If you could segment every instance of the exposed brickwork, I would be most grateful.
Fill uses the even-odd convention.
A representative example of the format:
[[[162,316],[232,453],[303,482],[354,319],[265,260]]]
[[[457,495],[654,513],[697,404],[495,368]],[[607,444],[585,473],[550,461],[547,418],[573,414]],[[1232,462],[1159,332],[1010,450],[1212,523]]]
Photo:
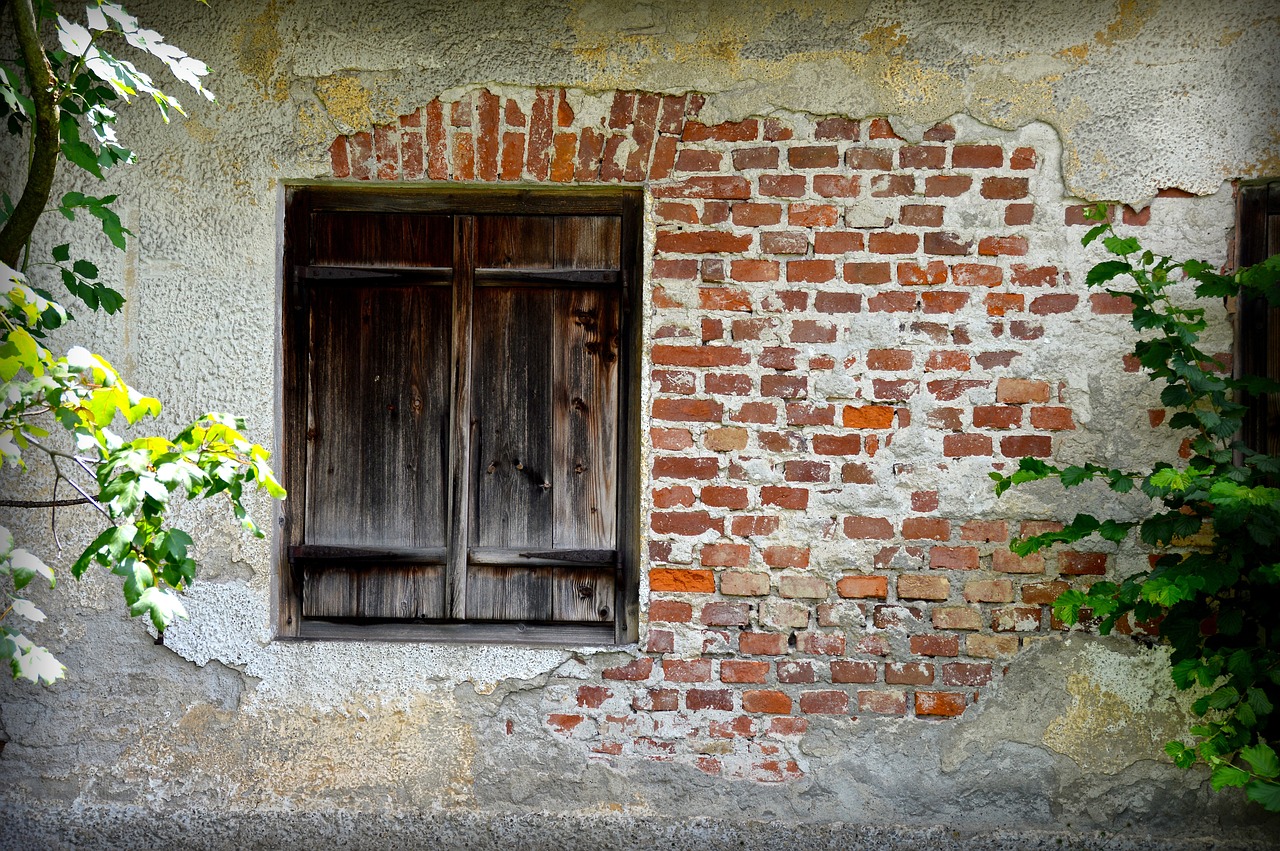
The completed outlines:
[[[1052,322],[1121,323],[1128,306],[1102,294],[1087,296],[1028,226],[1035,220],[1084,225],[1081,206],[1036,195],[1043,154],[1023,145],[960,139],[949,124],[932,128],[919,145],[905,142],[881,118],[757,119],[718,124],[701,123],[702,97],[619,92],[606,99],[544,88],[512,97],[479,90],[453,104],[433,101],[391,125],[337,139],[330,150],[335,178],[645,185],[653,197],[654,252],[647,267],[651,310],[648,430],[651,449],[646,551],[648,567],[639,656],[596,665],[591,683],[554,677],[544,696],[548,731],[587,744],[596,757],[684,761],[712,774],[774,783],[803,776],[797,742],[811,716],[912,716],[932,723],[964,714],[1022,645],[1057,628],[1048,607],[1059,591],[1116,569],[1107,552],[1067,551],[1018,559],[1008,540],[1053,528],[1042,521],[966,516],[937,484],[959,475],[975,490],[990,488],[987,471],[1010,468],[1023,454],[1050,458],[1081,424],[1060,374],[1034,371],[1031,354]],[[1127,225],[1148,226],[1150,211],[1124,210]],[[911,453],[896,454],[894,441],[910,435]]]

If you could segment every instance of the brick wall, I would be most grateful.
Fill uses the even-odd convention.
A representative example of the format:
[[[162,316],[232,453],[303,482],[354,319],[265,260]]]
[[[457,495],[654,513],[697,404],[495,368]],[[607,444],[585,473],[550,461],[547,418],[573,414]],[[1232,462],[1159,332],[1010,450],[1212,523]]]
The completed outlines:
[[[688,761],[710,773],[772,782],[802,776],[805,762],[795,743],[814,717],[910,716],[926,722],[957,717],[981,698],[1019,647],[1058,628],[1047,605],[1069,582],[1086,582],[1115,571],[1116,548],[1016,558],[1008,549],[1009,537],[1046,531],[1054,522],[1010,516],[991,498],[987,474],[1025,455],[1052,458],[1080,424],[1061,370],[1042,351],[1062,338],[1045,330],[1073,326],[1112,337],[1126,327],[1126,306],[1075,283],[1061,255],[1084,232],[1081,208],[1045,191],[1045,152],[1023,144],[963,139],[945,122],[908,144],[882,119],[795,116],[706,125],[698,120],[704,98],[621,92],[603,97],[554,89],[497,93],[482,89],[449,104],[437,100],[387,126],[336,139],[331,149],[333,177],[353,179],[641,183],[652,193],[652,256],[648,265],[648,441],[646,619],[636,653],[586,656],[561,670],[543,692],[547,731],[580,742],[597,757]],[[1150,214],[1125,209],[1124,225],[1145,226]]]

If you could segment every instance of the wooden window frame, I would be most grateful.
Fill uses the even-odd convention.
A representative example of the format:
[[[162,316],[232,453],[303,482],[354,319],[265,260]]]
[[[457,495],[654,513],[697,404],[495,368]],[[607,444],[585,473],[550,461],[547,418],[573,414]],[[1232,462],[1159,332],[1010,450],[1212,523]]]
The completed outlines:
[[[1269,377],[1280,381],[1280,307],[1271,307],[1263,297],[1248,296],[1240,298],[1236,312],[1234,374],[1238,377],[1246,375]],[[1280,253],[1280,180],[1267,183],[1241,186],[1239,191],[1236,254],[1236,268],[1254,265]],[[1254,402],[1242,425],[1241,438],[1251,448],[1271,455],[1280,455],[1280,394],[1262,394]]]
[[[276,639],[372,640],[553,645],[615,645],[637,641],[639,613],[640,483],[641,293],[640,252],[643,193],[638,188],[502,188],[445,186],[383,187],[298,183],[284,188],[284,233],[281,311],[279,461],[282,479],[290,494],[278,517],[274,591]],[[597,624],[470,621],[455,617],[435,622],[388,621],[356,623],[303,617],[303,563],[308,440],[308,363],[310,336],[305,283],[310,221],[315,211],[443,214],[454,216],[454,256],[474,256],[475,215],[615,215],[621,217],[617,437],[617,530],[613,622]],[[465,591],[468,546],[453,546],[451,542],[467,539],[470,348],[470,295],[477,270],[455,262],[453,271],[452,350],[447,490],[446,613],[455,613],[454,598]]]

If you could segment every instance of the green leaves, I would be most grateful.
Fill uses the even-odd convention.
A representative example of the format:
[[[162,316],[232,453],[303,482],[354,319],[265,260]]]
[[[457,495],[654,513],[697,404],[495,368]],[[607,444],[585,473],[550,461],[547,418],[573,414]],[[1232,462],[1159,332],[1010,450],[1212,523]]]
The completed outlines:
[[[1123,543],[1137,525],[1139,540],[1156,553],[1150,570],[1129,574],[1120,583],[1097,577],[1086,588],[1070,587],[1053,602],[1054,617],[1070,627],[1086,619],[1105,635],[1124,616],[1159,621],[1159,639],[1171,646],[1170,675],[1178,689],[1203,689],[1191,707],[1202,720],[1189,728],[1196,743],[1170,742],[1164,750],[1183,769],[1207,761],[1214,789],[1243,788],[1250,801],[1280,812],[1280,762],[1266,737],[1280,692],[1280,642],[1276,638],[1275,609],[1280,567],[1274,555],[1280,543],[1280,459],[1263,455],[1234,440],[1257,394],[1275,392],[1274,382],[1254,377],[1237,377],[1200,347],[1200,336],[1208,327],[1205,308],[1186,302],[1188,283],[1198,298],[1220,298],[1246,291],[1280,306],[1280,257],[1225,277],[1200,260],[1178,261],[1143,249],[1137,238],[1117,234],[1109,220],[1109,205],[1098,205],[1085,212],[1096,224],[1081,241],[1086,246],[1098,241],[1114,257],[1094,265],[1085,280],[1133,303],[1131,324],[1141,335],[1132,352],[1151,380],[1161,383],[1160,401],[1172,411],[1165,424],[1185,438],[1183,456],[1155,462],[1145,477],[1088,463],[1059,468],[1040,459],[1023,459],[1012,475],[992,474],[997,495],[1016,485],[1056,477],[1066,489],[1100,480],[1118,494],[1138,486],[1153,503],[1149,515],[1139,522],[1104,519],[1081,513],[1059,530],[1010,543],[1019,556],[1097,535],[1111,542]],[[1131,285],[1127,290],[1114,283],[1122,277]]]
[[[58,209],[68,220],[75,220],[75,210],[83,208],[100,221],[102,230],[115,247],[122,251],[126,249],[126,237],[133,235],[128,229],[124,228],[119,217],[109,206],[118,196],[112,195],[96,197],[73,191],[65,194],[60,203]]]

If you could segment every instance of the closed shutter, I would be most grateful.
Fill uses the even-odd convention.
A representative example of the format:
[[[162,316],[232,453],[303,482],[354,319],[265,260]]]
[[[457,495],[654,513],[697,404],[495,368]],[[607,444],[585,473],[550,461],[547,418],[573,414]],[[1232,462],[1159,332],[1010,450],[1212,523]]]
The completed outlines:
[[[1238,310],[1236,366],[1237,374],[1263,376],[1280,382],[1280,307],[1270,306],[1262,297],[1243,297]],[[1280,253],[1280,181],[1266,185],[1241,187],[1240,196],[1240,217],[1237,237],[1239,266],[1253,265]],[[1246,445],[1266,454],[1280,457],[1280,393],[1262,395],[1254,403],[1243,424],[1242,437]]]
[[[286,379],[306,386],[285,389],[291,492],[287,520],[289,575],[282,583],[282,606],[306,624],[437,624],[441,635],[465,637],[464,624],[514,625],[517,638],[539,625],[601,630],[582,634],[620,638],[626,633],[618,612],[620,596],[634,590],[634,523],[623,520],[636,464],[623,449],[624,375],[636,365],[627,352],[624,212],[581,214],[389,211],[330,207],[305,190],[290,207],[292,280],[287,296]],[[321,637],[331,633],[317,627],[293,632]],[[435,636],[429,631],[394,633],[391,637]]]

